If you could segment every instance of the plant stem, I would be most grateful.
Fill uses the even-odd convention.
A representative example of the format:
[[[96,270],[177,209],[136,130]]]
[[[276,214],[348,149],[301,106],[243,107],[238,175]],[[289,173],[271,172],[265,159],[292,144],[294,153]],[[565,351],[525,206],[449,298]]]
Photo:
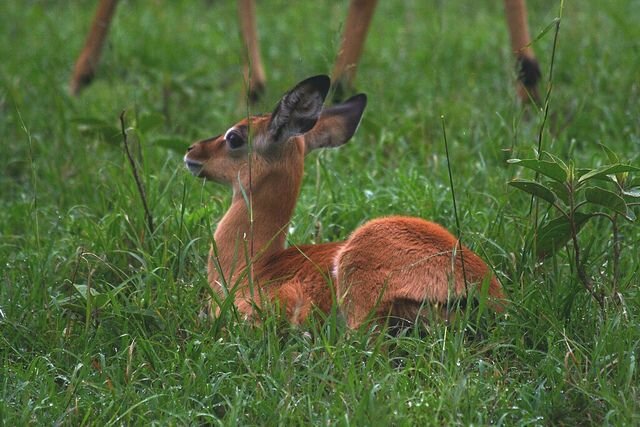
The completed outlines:
[[[612,218],[611,223],[612,221],[613,245],[613,258],[612,262],[613,266],[613,287],[611,295],[616,295],[620,277],[620,267],[621,245],[621,241],[619,233],[618,224],[618,215],[619,214],[615,213]]]
[[[563,13],[564,1],[562,0],[560,4],[559,16],[556,19],[556,25],[552,47],[548,81],[543,110],[543,118],[539,128],[537,146],[537,151],[536,156],[539,161],[542,157],[542,146],[544,135],[544,131],[548,118],[550,106],[550,99],[553,87],[553,75],[560,25]],[[539,220],[539,206],[538,201],[532,194],[530,206],[530,215],[532,210],[534,214],[534,242],[537,241]],[[536,172],[534,181],[539,182],[539,172]],[[535,246],[533,250],[537,250]]]
[[[450,159],[448,147],[448,143],[446,133],[445,119],[443,114],[441,118],[446,157],[452,197],[453,201],[453,206],[456,223],[458,238],[458,242],[460,249],[460,254],[463,276],[464,283],[465,287],[465,294],[468,295],[466,270],[465,269],[465,265],[462,247],[462,230],[460,226],[459,218],[457,208],[455,193],[452,175]]]
[[[154,232],[154,227],[153,218],[148,207],[145,192],[141,180],[137,171],[137,167],[135,162],[131,154],[129,147],[127,135],[125,127],[125,122],[124,118],[126,110],[123,110],[120,116],[121,127],[121,131],[123,138],[123,142],[126,154],[129,161],[136,184],[142,201],[149,230],[152,235]]]
[[[598,303],[602,311],[604,311],[604,299],[602,293],[596,291],[593,282],[586,272],[585,267],[585,263],[581,259],[581,253],[577,235],[577,227],[575,219],[575,214],[576,210],[575,205],[575,188],[573,178],[573,170],[570,177],[570,183],[569,199],[570,203],[569,216],[574,253],[576,267],[576,271],[580,280],[585,288],[589,293]]]

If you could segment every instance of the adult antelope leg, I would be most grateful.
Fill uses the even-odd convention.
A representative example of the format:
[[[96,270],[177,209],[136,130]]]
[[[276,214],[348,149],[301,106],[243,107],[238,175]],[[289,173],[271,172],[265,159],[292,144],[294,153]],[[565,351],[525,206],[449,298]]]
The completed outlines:
[[[257,28],[255,16],[255,0],[238,0],[238,13],[241,33],[245,47],[246,60],[245,71],[245,76],[248,86],[248,97],[251,102],[255,102],[261,95],[264,91],[266,83],[266,78],[261,58],[257,32]]]
[[[333,71],[333,80],[336,91],[334,96],[337,100],[345,93],[352,90],[358,62],[362,54],[368,30],[377,4],[377,0],[351,0],[341,44]],[[531,100],[538,102],[537,84],[541,75],[538,63],[531,47],[526,12],[525,0],[505,0],[505,7],[512,49],[516,57],[518,69],[518,96],[525,102]],[[75,64],[70,86],[70,92],[76,95],[91,82],[95,74],[102,50],[117,4],[117,0],[99,0],[98,7],[83,49]],[[245,47],[247,61],[246,70],[250,101],[255,101],[264,90],[266,79],[260,53],[255,15],[255,0],[238,0],[238,10],[241,32]]]
[[[363,51],[368,29],[374,13],[377,4],[377,0],[351,0],[345,25],[341,45],[334,67],[332,78],[335,90],[334,98],[339,99],[346,93],[353,90],[352,86],[359,60]]]
[[[91,82],[95,74],[102,50],[117,4],[117,0],[100,0],[99,4],[83,49],[75,64],[73,74],[70,83],[70,90],[71,94],[76,95]]]
[[[76,62],[70,84],[70,91],[73,95],[77,95],[91,82],[94,77],[108,31],[117,6],[118,0],[100,0],[83,49]],[[249,78],[249,94],[252,100],[256,99],[264,89],[266,80],[260,54],[256,25],[254,0],[238,0],[238,11],[241,30],[242,35],[248,57],[247,73]]]
[[[541,77],[541,73],[538,62],[532,48],[527,19],[527,13],[525,0],[505,0],[505,9],[512,50],[516,58],[518,78],[517,92],[520,99],[524,102],[532,101],[537,104],[539,103],[539,97],[537,85]]]

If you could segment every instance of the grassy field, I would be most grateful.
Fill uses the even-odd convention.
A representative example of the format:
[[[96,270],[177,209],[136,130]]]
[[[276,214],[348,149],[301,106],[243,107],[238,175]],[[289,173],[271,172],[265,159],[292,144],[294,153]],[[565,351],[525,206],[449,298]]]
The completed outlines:
[[[444,115],[460,222],[465,241],[494,267],[512,302],[505,315],[461,316],[456,322],[391,337],[366,330],[350,333],[334,314],[295,330],[272,316],[257,328],[228,317],[206,323],[197,318],[206,286],[206,257],[213,228],[229,203],[229,190],[194,179],[182,166],[182,153],[191,141],[219,134],[244,115],[241,48],[233,1],[122,1],[95,83],[77,99],[67,95],[68,78],[93,12],[95,1],[0,1],[0,256],[0,421],[7,425],[87,424],[360,425],[640,425],[639,353],[640,349],[640,226],[620,220],[619,280],[614,280],[612,227],[604,218],[589,222],[579,234],[588,275],[605,297],[604,310],[585,290],[576,273],[572,244],[541,261],[528,251],[535,222],[528,195],[506,184],[516,176],[533,179],[534,173],[507,163],[508,158],[534,158],[544,114],[515,102],[514,75],[501,1],[380,1],[356,83],[369,97],[369,106],[356,137],[343,149],[311,155],[289,240],[299,243],[339,240],[367,219],[391,213],[425,217],[456,230],[441,121]],[[640,8],[635,0],[568,2],[562,14],[543,149],[578,167],[594,168],[609,162],[598,143],[607,144],[622,160],[640,167]],[[264,0],[257,7],[269,86],[264,100],[254,111],[270,111],[282,92],[306,76],[330,72],[348,2],[295,2]],[[543,32],[559,15],[560,1],[531,1],[529,19],[545,80],[541,88],[546,91],[555,30]],[[119,132],[119,114],[124,111],[155,226],[150,234]],[[540,222],[549,213],[541,203]]]

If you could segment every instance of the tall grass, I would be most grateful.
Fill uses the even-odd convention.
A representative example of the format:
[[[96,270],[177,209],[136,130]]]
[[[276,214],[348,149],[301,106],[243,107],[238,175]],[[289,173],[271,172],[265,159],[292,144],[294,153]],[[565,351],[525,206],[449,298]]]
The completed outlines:
[[[218,134],[245,114],[239,38],[233,2],[181,1],[121,2],[96,81],[80,98],[71,98],[65,90],[75,55],[79,52],[95,1],[0,1],[0,136],[0,262],[2,269],[0,292],[0,419],[7,424],[372,424],[423,425],[470,424],[639,424],[640,416],[637,359],[640,347],[639,226],[621,223],[620,302],[601,310],[579,284],[569,250],[541,262],[524,251],[534,225],[528,214],[529,199],[505,184],[522,171],[506,164],[507,157],[534,157],[543,114],[514,101],[512,61],[500,2],[379,2],[356,85],[370,97],[368,111],[355,139],[341,149],[309,157],[305,178],[289,239],[295,243],[341,240],[366,219],[389,214],[417,215],[456,229],[440,117],[445,115],[458,214],[465,242],[493,265],[513,302],[504,316],[475,318],[470,312],[451,325],[437,324],[393,338],[375,331],[348,332],[335,313],[295,330],[272,316],[257,328],[229,316],[208,323],[198,317],[206,287],[206,256],[216,222],[230,202],[227,189],[195,180],[182,169],[181,156],[189,141]],[[640,164],[639,9],[635,1],[565,3],[556,54],[549,116],[543,135],[545,149],[566,160],[593,167],[607,163],[597,143],[607,143],[621,159]],[[270,81],[265,99],[254,111],[269,111],[283,91],[307,75],[330,72],[347,3],[264,1],[257,4],[263,51]],[[596,285],[610,287],[612,243],[608,226],[594,221],[581,232]],[[155,226],[152,234],[121,141],[119,114],[127,109],[128,134]],[[559,2],[530,2],[530,25],[537,34],[558,15]],[[547,32],[534,43],[544,70],[548,70],[554,32]]]

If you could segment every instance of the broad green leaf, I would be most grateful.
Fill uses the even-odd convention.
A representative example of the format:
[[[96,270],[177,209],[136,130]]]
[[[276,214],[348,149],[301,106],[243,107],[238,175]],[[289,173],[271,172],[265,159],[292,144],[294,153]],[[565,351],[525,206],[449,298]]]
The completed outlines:
[[[636,187],[625,190],[623,190],[623,194],[626,196],[628,196],[634,198],[640,198],[640,187]]]
[[[630,221],[635,221],[635,216],[629,208],[623,198],[611,191],[598,187],[589,187],[585,189],[585,198],[588,202],[608,208],[622,215]]]
[[[603,177],[609,175],[625,172],[636,172],[640,171],[640,168],[634,166],[621,164],[616,164],[612,165],[607,165],[596,169],[581,176],[577,182],[582,183],[590,179]]]
[[[620,161],[616,153],[611,150],[610,148],[605,145],[601,143],[598,144],[607,156],[610,162],[615,164],[620,163]]]
[[[549,255],[553,254],[566,245],[566,244],[572,237],[572,231],[570,222],[568,218],[564,216],[560,216],[544,224],[539,228],[536,246],[536,253],[539,258],[543,258]],[[576,212],[574,215],[576,226],[576,232],[577,234],[580,230],[593,215]]]
[[[578,178],[582,177],[584,175],[593,171],[595,169],[591,168],[575,168],[575,173]],[[604,177],[606,181],[610,181],[606,176]]]
[[[166,137],[163,138],[159,138],[152,141],[152,144],[180,153],[184,153],[189,145],[182,139],[178,138]]]
[[[568,171],[569,167],[562,159],[549,152],[543,150],[542,155],[550,157],[551,161],[557,163],[566,171]]]
[[[556,198],[552,190],[537,182],[528,180],[515,179],[509,182],[509,186],[510,185],[542,199],[552,204],[555,202]]]
[[[558,163],[551,161],[532,159],[509,159],[508,163],[514,164],[533,170],[558,182],[565,182],[567,178],[567,171]]]
[[[548,181],[545,185],[549,187],[553,191],[557,198],[558,198],[567,205],[569,204],[569,193],[566,184],[555,181]]]
[[[627,206],[624,200],[619,196],[613,192],[599,187],[589,187],[585,189],[585,199],[589,202],[603,206],[623,214],[626,214]]]

